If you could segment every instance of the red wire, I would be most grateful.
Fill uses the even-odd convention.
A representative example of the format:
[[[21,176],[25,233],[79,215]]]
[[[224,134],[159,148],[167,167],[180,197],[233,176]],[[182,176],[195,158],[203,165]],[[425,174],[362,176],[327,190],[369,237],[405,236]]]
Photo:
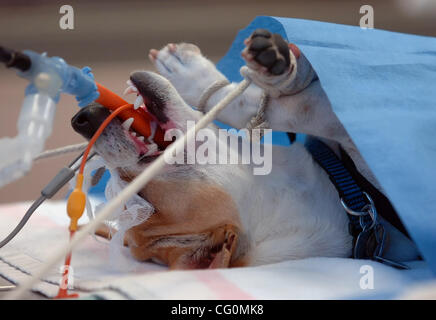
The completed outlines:
[[[64,270],[62,276],[62,280],[64,280],[60,282],[59,289],[57,296],[56,295],[55,299],[76,298],[79,295],[75,293],[71,294],[68,293],[68,278],[71,261],[72,254],[70,251],[66,257],[64,265]],[[70,240],[74,235],[75,231],[71,230],[70,233]]]

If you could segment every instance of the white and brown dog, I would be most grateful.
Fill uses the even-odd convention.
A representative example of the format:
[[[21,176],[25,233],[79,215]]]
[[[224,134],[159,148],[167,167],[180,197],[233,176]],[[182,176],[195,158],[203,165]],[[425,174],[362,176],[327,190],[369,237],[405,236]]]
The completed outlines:
[[[272,167],[269,175],[254,175],[252,164],[189,164],[169,166],[142,189],[139,195],[153,206],[154,212],[148,220],[128,230],[124,238],[134,257],[140,260],[156,260],[177,269],[258,265],[317,256],[330,257],[350,257],[353,241],[348,230],[348,219],[335,188],[322,168],[318,166],[302,145],[295,143],[289,147],[272,146]],[[358,169],[370,182],[379,186],[341,124],[334,114],[327,98],[318,82],[311,82],[316,75],[309,63],[297,47],[287,45],[281,37],[258,29],[246,42],[247,47],[242,53],[247,62],[247,73],[255,82],[219,115],[219,120],[237,128],[243,128],[256,113],[264,90],[270,94],[271,98],[265,114],[268,123],[273,130],[299,132],[321,137],[336,151],[342,146],[355,162]],[[194,44],[168,44],[160,51],[150,50],[150,58],[161,75],[148,71],[134,72],[130,78],[132,90],[142,97],[158,125],[164,130],[176,128],[186,132],[187,120],[197,121],[203,114],[190,108],[197,105],[204,91],[214,83],[225,78]],[[108,166],[117,171],[123,180],[129,181],[136,177],[160,152],[153,143],[138,137],[131,129],[116,118],[104,131],[95,147]],[[73,129],[89,139],[109,113],[104,107],[94,104],[81,110],[72,120]],[[401,261],[416,259],[418,254],[413,244],[395,228],[389,227],[388,232],[388,245],[384,256]],[[237,85],[229,84],[214,92],[207,101],[205,109],[209,110]],[[224,145],[229,154],[241,152],[217,136],[218,145]],[[216,132],[217,128],[210,124],[209,129]]]

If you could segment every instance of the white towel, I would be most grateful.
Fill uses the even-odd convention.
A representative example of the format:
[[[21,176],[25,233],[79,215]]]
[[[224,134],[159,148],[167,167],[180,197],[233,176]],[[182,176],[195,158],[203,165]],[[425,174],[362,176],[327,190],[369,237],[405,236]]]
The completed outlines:
[[[91,296],[109,299],[325,299],[348,298],[393,298],[402,293],[409,287],[431,279],[431,274],[424,261],[410,263],[412,270],[401,271],[371,261],[333,258],[315,258],[285,262],[257,267],[211,270],[181,271],[168,271],[167,268],[153,263],[140,263],[131,258],[127,248],[123,249],[126,256],[130,257],[131,267],[129,271],[112,268],[109,262],[109,246],[107,240],[97,240],[91,235],[72,253],[73,282],[74,288],[79,291],[81,297]],[[54,249],[68,240],[68,219],[65,209],[65,201],[48,201],[39,208],[20,234],[7,245],[0,250],[0,274],[14,283],[20,283],[41,266]],[[0,237],[6,236],[24,214],[31,203],[0,205]],[[48,297],[56,296],[60,277],[60,269],[54,269],[33,289]],[[363,277],[368,276],[368,267],[373,271],[373,289],[361,285]],[[79,221],[85,223],[86,219]]]

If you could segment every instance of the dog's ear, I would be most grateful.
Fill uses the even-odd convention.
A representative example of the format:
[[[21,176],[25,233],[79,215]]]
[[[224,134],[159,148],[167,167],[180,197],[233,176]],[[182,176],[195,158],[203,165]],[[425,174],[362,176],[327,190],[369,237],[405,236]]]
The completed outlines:
[[[235,226],[226,224],[206,233],[205,240],[198,246],[192,247],[187,250],[178,251],[179,255],[172,261],[168,261],[171,269],[183,269],[228,268],[235,257],[235,253],[238,241],[238,230]]]
[[[158,261],[169,266],[172,269],[194,269],[217,268],[225,268],[230,267],[235,258],[235,254],[238,243],[239,228],[231,224],[225,224],[220,226],[211,228],[199,233],[187,233],[169,234],[151,235],[152,231],[151,228],[146,229],[141,225],[133,227],[126,232],[125,241],[128,245],[133,256],[140,261],[151,260]]]
[[[216,248],[218,248],[218,252],[211,252],[210,254],[213,258],[211,264],[210,262],[209,268],[225,268],[229,267],[233,257],[237,245],[238,237],[236,230],[232,227],[227,227],[224,232],[224,235],[220,238],[220,242]]]

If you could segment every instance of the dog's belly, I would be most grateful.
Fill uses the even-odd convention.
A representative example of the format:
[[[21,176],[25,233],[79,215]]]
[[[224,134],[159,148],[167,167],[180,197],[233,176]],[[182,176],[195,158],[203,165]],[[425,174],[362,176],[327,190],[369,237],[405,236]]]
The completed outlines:
[[[336,191],[323,171],[313,161],[303,146],[296,144],[290,147],[274,147],[272,170],[270,174],[262,176],[253,175],[250,167],[241,166],[231,171],[223,171],[220,175],[228,175],[228,183],[223,184],[224,188],[232,197],[237,206],[248,247],[248,264],[255,265],[270,263],[291,259],[299,259],[314,256],[323,256],[346,257],[350,255],[352,240],[348,232],[348,219],[339,201]]]

